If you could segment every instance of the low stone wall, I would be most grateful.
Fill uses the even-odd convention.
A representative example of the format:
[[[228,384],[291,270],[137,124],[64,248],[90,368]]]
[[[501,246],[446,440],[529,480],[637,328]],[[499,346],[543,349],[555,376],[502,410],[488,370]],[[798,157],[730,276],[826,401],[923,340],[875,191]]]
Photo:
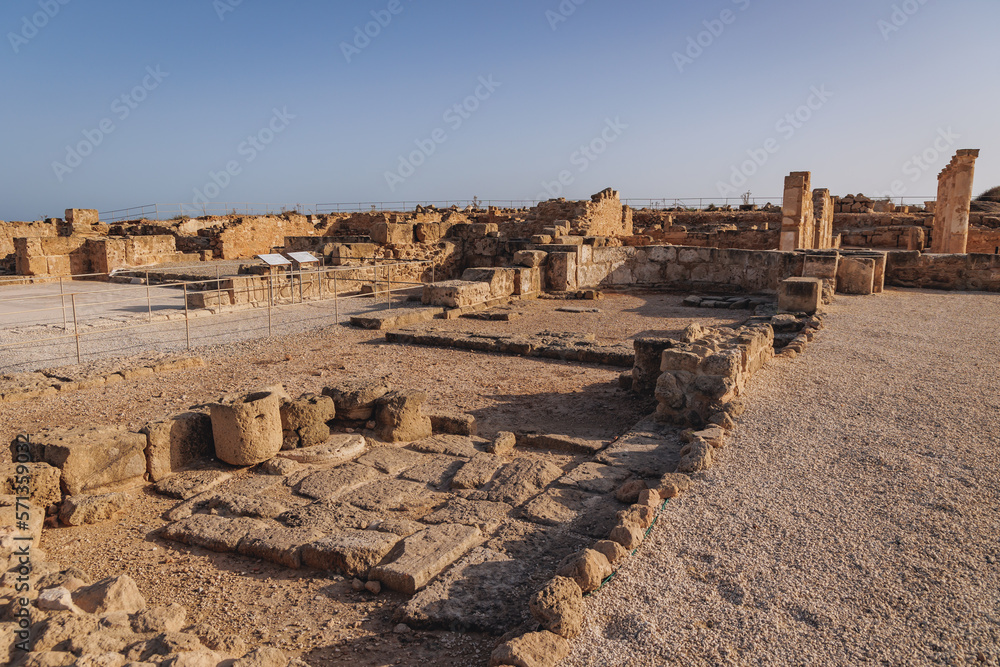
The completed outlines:
[[[875,248],[896,248],[904,250],[915,250],[922,251],[927,246],[928,235],[924,227],[913,226],[887,226],[867,228],[847,229],[841,230],[841,246],[846,247]]]
[[[923,288],[960,291],[981,291],[1000,292],[1000,255],[992,254],[922,254],[918,252],[889,252],[888,256],[885,279],[887,285],[911,288]]]
[[[979,227],[981,228],[970,228],[967,249],[969,253],[982,254],[1000,254],[1000,229]]]
[[[200,260],[200,254],[189,255],[177,252],[174,236],[145,236],[121,238],[100,238],[78,235],[70,236],[19,238],[14,240],[16,271],[19,275],[37,277],[64,277],[94,273],[109,273],[117,269],[138,267]]]

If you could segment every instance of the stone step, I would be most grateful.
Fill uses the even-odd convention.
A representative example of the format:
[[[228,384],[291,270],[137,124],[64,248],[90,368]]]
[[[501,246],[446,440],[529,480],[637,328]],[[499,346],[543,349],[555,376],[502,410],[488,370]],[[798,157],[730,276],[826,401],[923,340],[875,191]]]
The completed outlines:
[[[482,541],[483,537],[479,528],[454,524],[445,524],[430,527],[403,540],[389,556],[390,562],[372,568],[368,578],[379,581],[389,588],[408,595],[412,595],[427,585],[432,579]]]
[[[389,309],[368,314],[352,316],[350,320],[351,325],[355,327],[370,330],[387,330],[431,320],[441,315],[446,311],[443,307],[430,307],[426,308],[403,308]]]

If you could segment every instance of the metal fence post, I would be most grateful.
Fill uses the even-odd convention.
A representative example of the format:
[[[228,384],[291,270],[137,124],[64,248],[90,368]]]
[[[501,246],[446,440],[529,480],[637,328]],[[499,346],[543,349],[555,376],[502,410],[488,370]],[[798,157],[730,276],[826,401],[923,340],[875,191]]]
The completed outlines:
[[[191,350],[190,328],[190,324],[188,300],[188,284],[184,283],[184,295],[185,319],[187,349]]]
[[[221,269],[217,264],[217,299],[219,307],[221,311],[222,300],[221,302]]]
[[[334,297],[335,305],[336,323],[338,326],[340,322],[339,307],[339,292],[337,284],[337,275],[336,270],[333,274],[334,286]]]
[[[63,278],[60,276],[59,280],[61,299],[61,305],[64,327],[64,331],[68,331],[68,326],[66,308],[65,299]]]
[[[152,321],[151,293],[150,290],[150,278],[148,270],[146,273],[146,293],[147,301],[148,317],[150,324]]]
[[[388,309],[391,310],[392,308],[392,283],[391,279],[392,265],[390,264],[387,268],[387,295]]]
[[[76,295],[74,292],[71,296],[73,316],[77,356],[77,363],[82,363],[79,332],[76,305]]]
[[[268,303],[268,331],[270,337],[272,334],[272,318],[273,296],[273,269],[271,269],[272,273],[269,274],[269,289],[270,297]]]

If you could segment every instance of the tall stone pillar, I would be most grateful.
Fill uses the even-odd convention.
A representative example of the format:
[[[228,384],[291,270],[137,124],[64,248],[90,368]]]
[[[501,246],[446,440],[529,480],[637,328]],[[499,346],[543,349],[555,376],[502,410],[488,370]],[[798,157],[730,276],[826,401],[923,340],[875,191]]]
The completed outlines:
[[[813,249],[831,249],[833,244],[833,228],[834,206],[832,198],[828,189],[815,189],[813,193],[813,207],[815,230]]]
[[[792,172],[785,180],[785,186],[782,211],[783,217],[780,239],[779,251],[793,251],[800,248],[807,249],[814,247],[814,236],[813,203],[811,189],[811,172]]]
[[[974,179],[975,163],[980,151],[976,149],[964,149],[958,151],[956,155],[939,176],[938,200],[935,207],[932,246],[932,253],[965,254],[968,246],[969,222]]]

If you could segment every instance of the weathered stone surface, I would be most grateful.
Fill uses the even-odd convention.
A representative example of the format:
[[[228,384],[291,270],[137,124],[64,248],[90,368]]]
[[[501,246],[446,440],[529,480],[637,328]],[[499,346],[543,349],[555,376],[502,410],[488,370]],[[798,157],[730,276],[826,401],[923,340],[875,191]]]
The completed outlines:
[[[302,463],[285,458],[275,457],[261,464],[256,470],[262,474],[286,477],[302,470]]]
[[[714,448],[706,441],[699,439],[683,447],[680,452],[681,458],[676,471],[683,473],[692,473],[706,470],[712,467],[713,463],[713,452]]]
[[[592,549],[586,549],[581,552],[570,556],[561,564],[556,573],[558,576],[570,578],[577,583],[583,593],[587,593],[600,587],[603,580],[612,575],[612,568],[604,554]]]
[[[408,448],[424,453],[443,454],[470,459],[474,457],[479,453],[486,450],[488,441],[480,438],[458,435],[441,434],[411,443]]]
[[[426,528],[424,524],[411,520],[389,516],[391,517],[370,524],[367,529],[391,534],[401,537],[407,537]]]
[[[487,302],[491,297],[491,285],[487,282],[456,280],[452,280],[423,285],[422,303],[449,308],[460,308]]]
[[[477,424],[475,416],[468,414],[436,411],[428,414],[432,427],[433,433],[439,433],[472,436],[477,435]]]
[[[241,397],[230,404],[216,404],[211,406],[211,416],[216,455],[221,460],[236,466],[251,466],[270,459],[281,450],[283,439],[280,414],[281,396],[273,392],[258,392]]]
[[[397,447],[375,447],[357,460],[358,464],[368,466],[388,475],[397,475],[413,466],[423,463],[426,459],[426,455]]]
[[[324,388],[323,394],[332,398],[335,404],[336,415],[338,419],[347,420],[369,420],[373,416],[376,402],[390,391],[391,385],[384,379],[376,381],[347,381]]]
[[[302,552],[302,561],[304,565],[318,569],[339,571],[347,576],[367,578],[370,569],[380,563],[402,538],[398,535],[370,530],[350,530],[304,545]]]
[[[546,487],[562,475],[562,470],[553,464],[546,461],[535,461],[525,458],[520,458],[498,470],[485,495],[484,499],[494,502],[502,502],[515,506],[519,506],[542,491]]]
[[[286,667],[289,663],[289,659],[282,650],[271,647],[260,647],[238,659],[233,662],[232,667]]]
[[[397,391],[387,394],[378,400],[376,410],[376,433],[379,438],[387,442],[411,442],[431,437],[432,431],[430,419],[422,414],[421,407],[426,400],[426,393],[414,391]]]
[[[128,659],[133,662],[164,661],[167,657],[182,653],[205,650],[204,646],[198,637],[192,634],[172,633],[162,633],[150,639],[138,642],[129,647],[125,654]]]
[[[546,630],[568,639],[578,636],[582,630],[583,616],[583,601],[582,592],[575,580],[564,577],[556,577],[530,599],[529,608],[532,615]]]
[[[202,649],[201,650],[187,651],[167,658],[158,664],[162,667],[215,667],[224,662],[225,656],[213,651]]]
[[[618,512],[617,517],[620,523],[624,524],[635,525],[644,531],[652,525],[656,517],[658,508],[653,506],[636,504]]]
[[[181,604],[173,603],[168,606],[159,606],[145,609],[134,616],[130,625],[135,633],[158,633],[179,632],[185,627],[187,611]]]
[[[563,637],[547,631],[531,633],[518,637],[498,646],[492,653],[489,663],[490,667],[502,667],[506,665],[513,667],[553,667],[569,655],[570,649],[568,642]]]
[[[501,460],[493,454],[487,453],[480,453],[463,465],[454,477],[450,486],[455,489],[479,489],[490,481],[503,464]]]
[[[524,519],[545,525],[562,525],[573,531],[594,537],[603,537],[615,525],[617,512],[620,506],[612,497],[586,493],[574,488],[551,488],[527,503],[522,510]]]
[[[467,460],[444,455],[431,455],[421,454],[424,460],[418,464],[405,470],[400,476],[405,479],[426,484],[439,489],[445,489],[459,470],[467,464]]]
[[[526,251],[519,251],[514,254],[513,258],[513,262],[518,265],[530,268],[539,267],[544,263],[547,256],[547,252],[536,250],[530,250]]]
[[[227,481],[224,487],[225,493],[248,496],[255,496],[280,483],[280,479],[274,476],[260,475],[254,475],[241,479]],[[205,508],[210,501],[220,494],[214,488],[191,498],[178,505],[167,512],[165,518],[170,521],[178,521],[189,517],[193,514]]]
[[[71,590],[61,587],[43,589],[36,599],[36,605],[40,610],[51,611],[68,611],[76,613],[85,613],[73,602]]]
[[[166,526],[162,530],[161,534],[165,539],[203,548],[218,552],[234,552],[241,541],[249,535],[265,530],[267,524],[256,520],[242,517],[232,519],[214,515],[196,514]]]
[[[145,452],[150,479],[157,482],[201,459],[210,457],[215,453],[211,419],[206,413],[189,412],[175,416],[169,419],[148,424],[143,430],[147,438],[147,445]]]
[[[595,454],[604,449],[607,444],[604,440],[596,440],[557,434],[523,434],[518,439],[519,444],[525,447],[563,452],[586,454]]]
[[[311,394],[306,394],[298,399],[284,402],[280,409],[281,421],[283,430],[290,430],[295,431],[319,423],[331,422],[336,416],[336,410],[334,400],[328,396]]]
[[[102,427],[98,428],[62,428],[50,429],[31,436],[31,452],[34,460],[47,463],[61,470],[61,488],[67,495],[75,495],[99,493],[139,484],[146,471],[146,438],[143,434],[130,433],[123,427]]]
[[[652,420],[644,420],[635,426],[634,430],[624,435],[595,458],[597,462],[628,470],[641,477],[657,477],[674,470],[679,459],[680,444],[673,439],[668,439],[658,433]]]
[[[631,476],[631,471],[593,462],[585,462],[559,479],[560,484],[577,488],[588,492],[604,494],[613,492]]]
[[[98,628],[99,619],[95,616],[89,615],[68,615],[62,614],[47,618],[38,625],[33,638],[33,650],[38,652],[55,651],[63,651],[67,649],[69,641],[74,637],[86,636]]]
[[[303,546],[321,538],[323,534],[311,528],[285,528],[272,523],[267,529],[254,532],[240,541],[237,550],[241,554],[255,557],[285,566],[294,569],[299,569],[302,564],[301,554]]]
[[[778,298],[778,308],[782,311],[812,314],[817,312],[822,305],[823,283],[819,278],[799,278],[793,277],[782,281],[779,285]]]
[[[336,498],[346,493],[354,490],[378,478],[379,474],[374,467],[357,463],[349,463],[333,469],[318,472],[305,477],[299,484],[297,490],[300,494],[317,499]]]
[[[203,644],[211,650],[218,651],[230,655],[244,655],[247,651],[246,643],[242,638],[237,635],[228,634],[221,632],[218,628],[211,624],[207,623],[202,623],[188,628],[189,632],[199,637]]]
[[[39,651],[25,655],[24,659],[19,663],[18,667],[70,667],[76,663],[76,657],[73,653],[65,652]]]
[[[662,477],[657,487],[660,498],[665,500],[676,497],[690,489],[692,483],[691,479],[687,475],[675,473],[668,473]]]
[[[497,298],[509,296],[514,293],[515,270],[511,268],[483,267],[466,269],[462,276],[462,281],[476,281],[485,282],[490,285],[490,298]]]
[[[337,434],[330,437],[323,444],[279,453],[278,457],[304,464],[323,465],[338,465],[355,459],[364,454],[368,448],[367,440],[362,436],[355,434]]]
[[[79,589],[73,593],[73,602],[86,612],[101,614],[119,611],[130,613],[136,613],[145,608],[145,601],[136,584],[129,575],[121,575],[116,577],[108,578],[86,587]]]
[[[457,497],[452,497],[445,506],[422,519],[425,523],[434,524],[459,524],[478,527],[482,531],[488,534],[494,532],[500,524],[509,518],[512,508],[509,504],[484,501],[472,501]]]
[[[386,518],[383,512],[364,510],[342,500],[330,499],[324,499],[303,507],[292,509],[278,516],[277,520],[290,527],[308,527],[324,534],[332,534],[348,529],[363,529],[379,522]]]
[[[413,628],[471,632],[485,632],[501,635],[522,624],[529,596],[535,588],[532,578],[536,570],[535,563],[521,559],[513,559],[503,553],[482,547],[476,547],[401,607],[397,617]]]
[[[443,503],[447,496],[444,494],[428,491],[426,485],[401,479],[381,479],[370,483],[351,493],[344,496],[344,500],[362,509],[373,511],[386,511],[405,512],[412,518],[418,518],[431,511],[434,507]]]
[[[169,497],[185,500],[193,498],[233,478],[231,474],[216,470],[207,470],[205,471],[188,471],[173,475],[159,482],[154,487],[157,493]]]
[[[601,540],[594,544],[593,549],[603,554],[607,559],[613,570],[617,570],[619,566],[630,554],[629,550],[625,549],[620,543],[610,540]]]
[[[263,519],[269,519],[274,518],[286,511],[287,507],[279,502],[260,496],[249,496],[231,493],[221,493],[210,498],[204,507],[213,514],[234,517],[245,517]]]
[[[55,467],[46,463],[37,463],[17,464],[0,464],[0,494],[15,496],[24,496],[25,487],[30,491],[29,498],[34,504],[44,509],[49,515],[56,512],[62,499],[62,492],[60,487],[61,471]],[[18,465],[23,465],[27,470],[27,474],[18,474]],[[17,482],[19,477],[23,483],[25,475],[30,479],[30,484],[25,485]]]
[[[609,539],[620,544],[627,550],[632,551],[640,546],[645,537],[644,532],[640,527],[630,524],[620,524],[615,527],[609,535]]]
[[[446,524],[430,527],[403,540],[387,557],[387,563],[373,568],[370,573],[370,578],[381,582],[394,590],[411,595],[423,587],[432,579],[482,540],[482,535],[479,528],[452,524]]]
[[[499,456],[504,456],[513,453],[516,443],[516,437],[514,433],[504,431],[500,431],[497,435],[488,448],[490,452]]]
[[[616,490],[615,495],[619,501],[628,504],[633,504],[637,502],[640,494],[649,488],[646,480],[637,479],[633,479],[626,482]]]
[[[71,496],[64,501],[59,513],[59,519],[64,525],[73,526],[78,526],[86,524],[94,524],[109,520],[132,505],[134,499],[130,493],[112,493],[98,496]]]

